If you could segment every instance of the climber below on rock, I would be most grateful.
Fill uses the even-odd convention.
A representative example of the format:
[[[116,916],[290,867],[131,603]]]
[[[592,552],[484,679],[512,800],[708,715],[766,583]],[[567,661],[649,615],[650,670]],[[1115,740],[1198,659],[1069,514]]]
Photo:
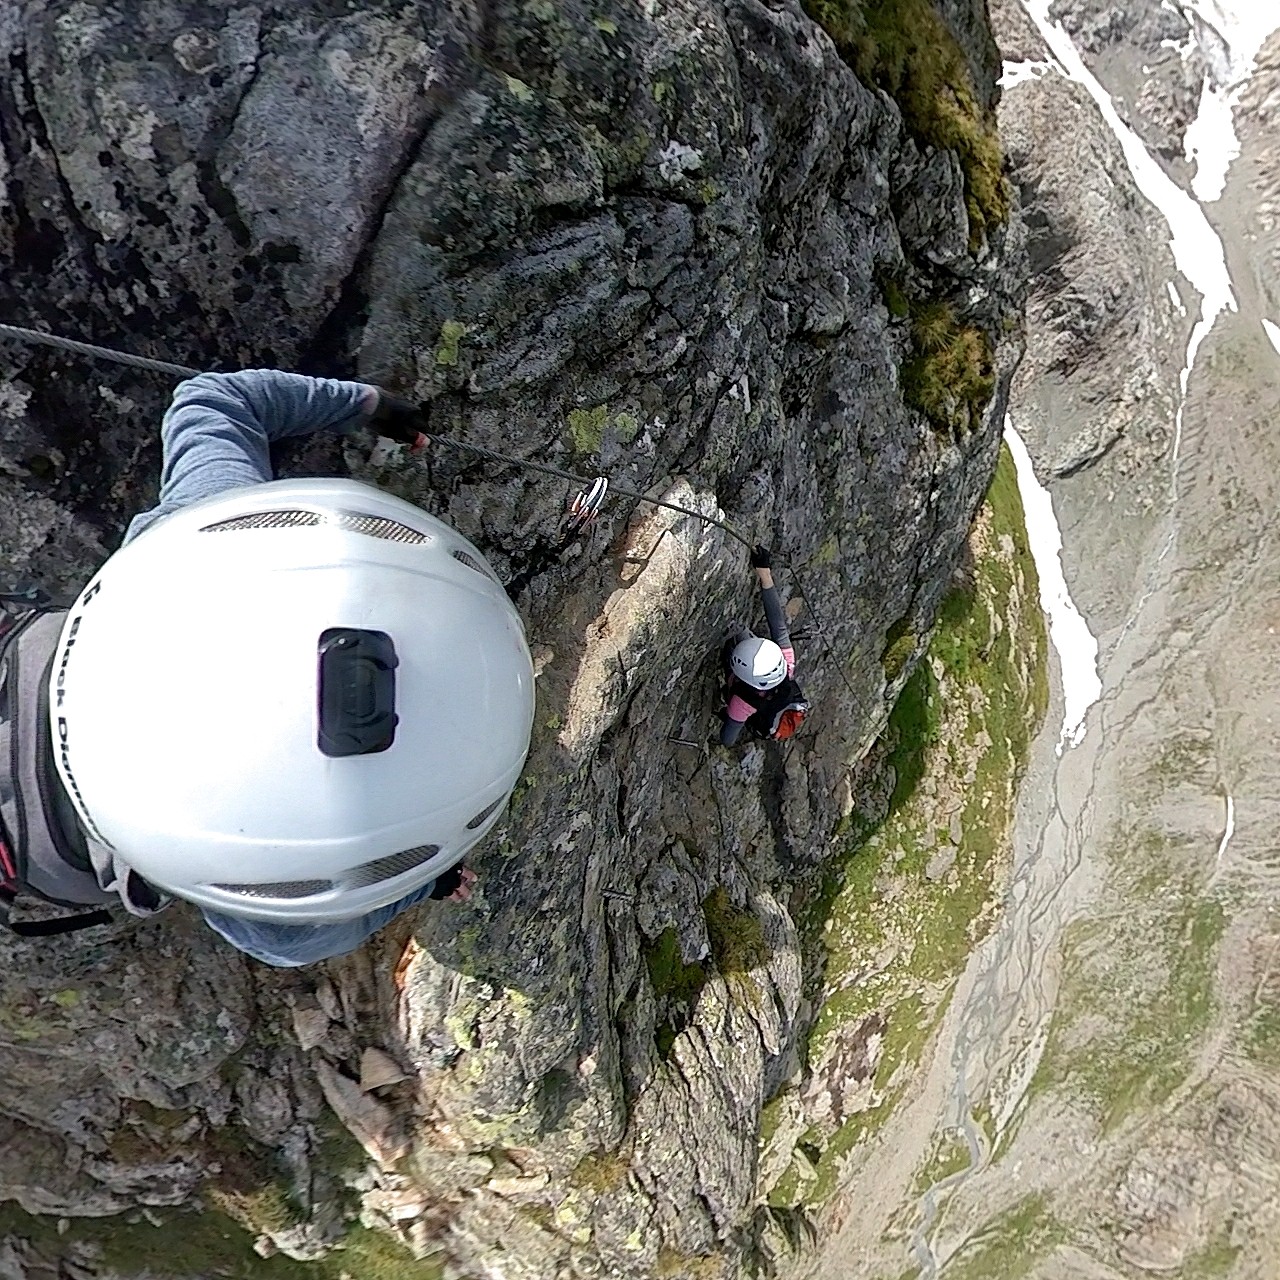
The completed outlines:
[[[738,742],[744,730],[753,736],[780,740],[793,736],[809,710],[802,691],[794,679],[795,657],[785,615],[773,582],[770,551],[759,545],[752,551],[751,564],[757,574],[771,639],[760,638],[744,627],[731,636],[722,648],[722,661],[728,681],[727,702],[719,738],[721,745],[731,746]]]
[[[11,606],[0,622],[0,908],[22,892],[71,908],[121,902],[131,914],[146,917],[177,897],[194,904],[217,934],[269,965],[297,966],[351,951],[396,915],[428,898],[466,899],[475,876],[460,859],[497,822],[524,765],[534,713],[533,671],[520,619],[480,551],[443,522],[371,486],[349,479],[273,480],[270,443],[319,431],[345,433],[365,425],[416,449],[425,443],[419,410],[374,386],[270,371],[199,375],[179,385],[162,424],[164,456],[158,506],[132,520],[120,550],[108,559],[69,610]],[[100,911],[66,920],[12,925],[21,933],[58,932],[111,918]]]

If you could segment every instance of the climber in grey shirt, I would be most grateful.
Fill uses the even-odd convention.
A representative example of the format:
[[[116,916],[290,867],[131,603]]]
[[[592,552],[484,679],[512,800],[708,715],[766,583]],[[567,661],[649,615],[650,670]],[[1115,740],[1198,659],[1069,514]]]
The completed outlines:
[[[766,547],[758,545],[751,552],[751,564],[759,582],[770,638],[765,639],[744,628],[729,638],[722,649],[722,661],[728,681],[727,698],[719,739],[721,746],[737,745],[745,728],[754,727],[760,736],[773,736],[780,714],[788,708],[808,707],[794,678],[796,658],[785,616],[772,575],[772,556]]]
[[[274,479],[269,450],[271,442],[324,431],[341,435],[370,424],[382,435],[419,450],[424,442],[416,408],[371,385],[264,370],[225,374],[202,374],[179,385],[161,426],[164,456],[158,506],[135,517],[126,531],[125,544],[161,518],[191,503],[231,489]],[[315,924],[289,924],[239,917],[200,908],[207,923],[235,947],[271,965],[297,966],[353,950],[402,911],[434,896],[462,900],[468,896],[475,874],[460,866],[397,901],[353,920]]]
[[[164,458],[158,505],[132,519],[124,540],[126,545],[160,521],[199,500],[273,480],[269,449],[272,442],[322,431],[342,434],[369,424],[383,436],[418,449],[425,443],[418,409],[376,387],[362,383],[313,378],[267,370],[196,376],[178,386],[162,424]],[[290,923],[238,916],[200,907],[207,924],[237,948],[271,965],[294,966],[349,952],[402,911],[430,897],[468,898],[475,874],[457,864],[399,900],[348,920]],[[106,900],[99,893],[117,897],[133,914],[148,915],[165,901],[103,843],[75,832],[82,855],[68,858],[64,837],[57,839],[58,856],[75,865],[59,866],[56,857],[46,857],[43,866],[53,871],[36,890],[55,901],[92,903]]]
[[[391,422],[394,407],[377,429],[398,431],[407,443],[407,430],[414,429],[404,406],[372,385],[265,370],[201,374],[179,384],[161,424],[163,462],[158,505],[130,521],[122,546],[160,519],[192,503],[231,489],[274,480],[269,451],[271,442],[322,432],[342,434],[372,423],[383,402],[402,406],[397,417],[407,425]]]

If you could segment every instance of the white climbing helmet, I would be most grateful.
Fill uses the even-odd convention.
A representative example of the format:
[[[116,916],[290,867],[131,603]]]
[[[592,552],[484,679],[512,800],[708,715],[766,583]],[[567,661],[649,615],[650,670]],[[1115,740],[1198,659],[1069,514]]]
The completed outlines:
[[[454,864],[497,820],[524,765],[534,710],[534,675],[520,619],[481,553],[454,530],[416,507],[357,481],[284,480],[230,491],[165,517],[108,560],[68,613],[51,670],[49,698],[56,767],[88,833],[158,888],[217,912],[283,923],[316,923],[355,917],[400,899]]]
[[[772,640],[752,636],[740,641],[733,650],[730,659],[730,664],[734,674],[746,684],[759,690],[768,690],[780,685],[787,675],[786,661],[781,648]]]

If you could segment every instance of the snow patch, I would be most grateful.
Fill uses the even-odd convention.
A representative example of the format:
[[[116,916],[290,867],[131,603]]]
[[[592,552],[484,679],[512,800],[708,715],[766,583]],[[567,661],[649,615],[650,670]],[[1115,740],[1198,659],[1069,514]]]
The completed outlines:
[[[1002,88],[1007,90],[1025,82],[1039,79],[1052,68],[1050,63],[1043,61],[1026,61],[1018,63],[1005,62],[999,84]]]
[[[1215,201],[1222,196],[1229,166],[1241,152],[1234,125],[1234,113],[1245,85],[1256,69],[1257,59],[1265,40],[1280,27],[1280,9],[1274,3],[1257,0],[1189,0],[1182,7],[1193,25],[1194,39],[1208,66],[1198,115],[1184,135],[1186,159],[1197,166],[1191,189],[1201,201]]]
[[[1280,353],[1280,326],[1264,318],[1261,322],[1267,336],[1278,353]]]
[[[1052,0],[1023,0],[1023,5],[1066,74],[1087,90],[1120,144],[1139,191],[1160,210],[1170,229],[1169,243],[1177,268],[1202,295],[1201,316],[1207,327],[1197,326],[1188,355],[1188,366],[1219,313],[1237,309],[1222,242],[1199,204],[1167,175],[1134,132],[1121,120],[1109,95],[1086,66],[1067,33],[1047,16]]]
[[[1049,20],[1048,12],[1052,0],[1022,0],[1023,6],[1067,75],[1086,89],[1119,142],[1138,189],[1163,214],[1170,231],[1169,245],[1177,268],[1201,295],[1199,316],[1191,331],[1179,381],[1180,393],[1169,457],[1169,496],[1171,507],[1177,503],[1186,399],[1191,374],[1200,347],[1223,312],[1238,310],[1222,240],[1209,222],[1201,204],[1169,178],[1134,132],[1121,120],[1108,93],[1088,69],[1063,27]],[[1117,638],[1118,647],[1142,613],[1155,588],[1155,568],[1164,562],[1176,541],[1177,525],[1172,518],[1145,588],[1136,601]]]
[[[1032,557],[1038,573],[1041,606],[1048,618],[1050,640],[1059,657],[1064,703],[1063,721],[1057,751],[1060,756],[1065,746],[1076,746],[1084,739],[1086,713],[1102,694],[1098,666],[1098,643],[1070,597],[1061,561],[1062,537],[1049,492],[1038,482],[1028,453],[1010,418],[1006,416],[1004,438],[1014,460]]]
[[[1176,285],[1173,281],[1167,281],[1167,288],[1170,299],[1173,306],[1181,316],[1185,317],[1187,313],[1186,309]]]
[[[1270,0],[1183,0],[1182,7],[1196,29],[1197,39],[1208,60],[1212,76],[1221,88],[1237,88],[1253,74],[1261,48],[1269,36],[1280,27],[1280,9]]]
[[[1234,798],[1228,791],[1225,796],[1225,825],[1216,856],[1215,869],[1221,866],[1222,860],[1228,846],[1234,834],[1235,826]]]
[[[1240,143],[1234,127],[1234,107],[1238,94],[1213,87],[1210,76],[1205,77],[1197,115],[1184,134],[1185,159],[1196,167],[1190,186],[1195,196],[1202,202],[1214,202],[1222,197],[1229,167],[1240,154]]]

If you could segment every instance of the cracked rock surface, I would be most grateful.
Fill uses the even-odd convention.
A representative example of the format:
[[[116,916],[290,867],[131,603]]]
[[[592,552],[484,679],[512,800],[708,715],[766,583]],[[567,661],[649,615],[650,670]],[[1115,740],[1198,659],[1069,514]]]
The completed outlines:
[[[0,298],[15,321],[206,368],[267,365],[364,378],[431,402],[432,430],[647,491],[720,518],[779,551],[776,574],[800,628],[798,672],[816,711],[793,744],[711,753],[718,645],[733,621],[759,621],[744,549],[711,524],[613,499],[589,540],[556,555],[567,484],[435,448],[426,462],[315,441],[280,459],[285,472],[353,474],[404,494],[457,525],[511,584],[540,667],[534,748],[507,818],[472,860],[482,889],[466,907],[433,906],[393,924],[359,955],[300,972],[271,972],[230,951],[181,906],[148,923],[37,944],[0,939],[7,977],[0,1003],[0,1198],[62,1218],[218,1207],[253,1227],[263,1249],[313,1259],[338,1238],[353,1193],[364,1221],[468,1276],[651,1275],[657,1266],[738,1265],[756,1238],[756,1127],[761,1103],[795,1072],[807,1019],[795,911],[851,801],[849,781],[913,664],[881,665],[889,634],[926,637],[994,467],[1009,380],[1020,353],[1024,250],[1018,220],[973,246],[955,157],[916,146],[889,97],[860,83],[798,4],[742,0],[445,3],[153,4],[143,25],[125,7],[35,0],[0,18]],[[0,562],[70,596],[114,546],[130,514],[155,498],[162,378],[7,344],[0,351]],[[998,390],[975,428],[956,435],[904,404],[900,378],[913,338],[882,292],[889,276],[950,305],[992,338]],[[60,1246],[17,1223],[0,1263],[33,1269],[62,1255],[88,1276],[113,1272],[73,1226]],[[980,5],[944,5],[990,107],[1000,66]],[[295,1215],[264,1214],[249,1190],[275,1179]],[[333,1114],[359,1148],[334,1155]]]

